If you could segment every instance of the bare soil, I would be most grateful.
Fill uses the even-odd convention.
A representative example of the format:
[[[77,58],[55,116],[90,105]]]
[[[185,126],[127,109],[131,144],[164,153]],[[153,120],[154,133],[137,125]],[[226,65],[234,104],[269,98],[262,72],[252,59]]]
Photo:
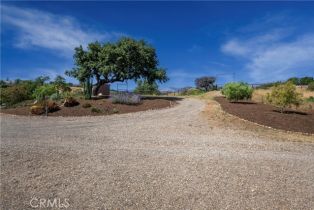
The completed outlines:
[[[222,97],[216,97],[215,100],[221,105],[223,110],[229,113],[250,121],[267,126],[278,129],[282,129],[282,130],[298,132],[314,134],[314,111],[305,111],[287,110],[283,113],[280,113],[279,109],[273,106],[265,104],[252,102],[229,102],[226,98]]]
[[[113,104],[110,99],[86,100],[82,99],[78,99],[79,105],[72,107],[65,107],[60,105],[60,109],[54,112],[48,113],[48,116],[94,116],[101,115],[120,114],[134,112],[150,110],[166,108],[175,105],[177,100],[181,100],[179,98],[169,97],[145,97],[140,104],[136,105],[117,104]],[[21,115],[28,116],[32,115],[30,112],[30,108],[31,104],[27,104],[27,105],[15,107],[13,108],[1,109],[1,113],[11,114],[16,115]],[[101,112],[93,112],[92,109],[93,107],[99,109]],[[82,106],[87,103],[91,105],[91,107],[85,108]]]

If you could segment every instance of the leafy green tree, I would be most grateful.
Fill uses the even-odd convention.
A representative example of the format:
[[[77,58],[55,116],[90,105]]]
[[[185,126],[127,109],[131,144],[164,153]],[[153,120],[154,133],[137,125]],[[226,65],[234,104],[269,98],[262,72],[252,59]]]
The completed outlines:
[[[296,77],[291,77],[293,78],[290,78],[286,81],[291,82],[295,85],[299,85],[300,83],[300,79]]]
[[[196,88],[203,90],[208,91],[215,88],[214,84],[216,80],[216,78],[215,77],[211,77],[205,76],[203,77],[197,78],[195,81]]]
[[[150,83],[148,81],[144,80],[145,81],[139,80],[137,82],[137,86],[134,91],[135,93],[142,94],[155,95],[159,95],[160,93],[158,89],[158,86],[156,82]]]
[[[291,81],[286,83],[285,83],[274,87],[269,95],[269,93],[268,93],[266,98],[269,103],[274,105],[280,108],[280,112],[283,113],[285,108],[290,107],[291,107],[291,105],[299,106],[302,101],[302,95],[296,91],[296,87]]]
[[[131,38],[121,38],[117,43],[108,43],[102,44],[98,42],[90,43],[85,51],[82,46],[75,48],[75,52],[74,56],[75,66],[72,70],[66,72],[66,74],[77,79],[84,84],[84,88],[87,98],[90,98],[93,84],[91,80],[96,79],[95,87],[95,93],[99,91],[100,86],[106,83],[121,82],[128,80],[147,80],[148,83],[159,82],[166,82],[168,78],[164,69],[158,67],[158,61],[155,49],[142,40],[138,41]]]
[[[37,86],[41,86],[45,84],[45,82],[49,81],[50,79],[50,77],[48,76],[40,76],[36,78],[35,78],[34,82],[35,82]]]
[[[314,78],[312,77],[304,77],[300,78],[300,85],[308,85],[309,83],[314,81]]]
[[[231,101],[235,101],[251,99],[253,92],[253,88],[248,85],[248,84],[241,82],[240,83],[236,82],[232,82],[224,85],[224,86],[222,89],[222,94],[226,96],[227,99]]]
[[[65,91],[68,87],[68,86],[66,82],[65,78],[61,77],[63,76],[57,75],[55,79],[52,84],[54,85],[56,90],[57,98],[59,98],[59,92],[61,92]]]
[[[0,88],[4,88],[8,87],[7,81],[6,83],[4,80],[0,80]]]
[[[45,84],[42,86],[38,86],[40,87],[36,88],[33,94],[33,97],[39,102],[46,100],[46,97],[48,97],[55,93],[56,93],[56,89],[54,85],[50,84]]]

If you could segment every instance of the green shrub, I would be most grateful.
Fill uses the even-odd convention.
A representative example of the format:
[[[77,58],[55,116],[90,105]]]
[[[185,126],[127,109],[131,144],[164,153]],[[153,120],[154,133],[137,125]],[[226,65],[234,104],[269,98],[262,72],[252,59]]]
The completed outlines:
[[[310,97],[305,100],[305,101],[310,102],[314,102],[314,97],[312,96],[310,96]]]
[[[96,113],[100,113],[103,112],[99,109],[95,107],[92,107],[91,110],[91,112]]]
[[[160,95],[160,91],[158,90],[158,86],[155,82],[150,84],[150,83],[146,82],[148,81],[142,81],[140,79],[137,83],[137,87],[135,88],[134,93],[140,94],[151,95]]]
[[[32,88],[26,84],[19,84],[17,85],[9,86],[5,88],[1,88],[0,91],[0,100],[1,104],[5,104],[7,106],[13,105],[22,101],[32,99]]]
[[[304,77],[300,78],[300,85],[307,85],[312,82],[314,82],[314,78],[312,77]]]
[[[199,95],[205,93],[206,91],[200,89],[194,88],[183,88],[181,91],[180,95],[186,96],[191,95]]]
[[[240,83],[236,82],[233,82],[225,84],[221,91],[223,95],[225,95],[228,100],[231,101],[246,100],[251,99],[253,91],[253,88],[248,85],[248,84],[241,82]]]
[[[112,112],[115,113],[119,113],[119,110],[115,108],[113,108]]]
[[[92,105],[90,103],[86,103],[81,106],[84,108],[90,108]]]
[[[33,94],[33,97],[36,98],[37,101],[42,101],[46,99],[46,97],[50,97],[52,94],[56,93],[56,90],[54,85],[49,84],[45,84],[36,88]]]
[[[189,89],[188,89],[186,93],[188,95],[199,95],[205,92],[205,91],[199,89],[193,88]]]
[[[269,95],[269,92],[266,97],[266,98],[269,103],[274,105],[280,108],[281,113],[283,113],[285,108],[290,107],[291,107],[291,105],[299,106],[301,104],[302,100],[301,94],[296,91],[296,87],[292,82],[288,82],[274,87]]]
[[[308,88],[307,89],[311,91],[314,91],[314,82],[311,82],[308,84]]]
[[[50,97],[50,100],[54,101],[58,101],[63,98],[62,97],[61,95],[57,93],[53,93]]]

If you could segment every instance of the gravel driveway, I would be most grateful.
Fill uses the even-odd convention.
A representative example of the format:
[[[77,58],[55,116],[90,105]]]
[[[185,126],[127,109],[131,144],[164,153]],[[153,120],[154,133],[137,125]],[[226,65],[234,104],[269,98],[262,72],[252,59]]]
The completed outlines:
[[[68,199],[69,209],[272,209],[314,209],[314,143],[283,141],[278,137],[271,139],[257,135],[253,132],[227,127],[208,118],[203,111],[207,105],[204,101],[196,99],[185,99],[177,106],[166,109],[118,115],[95,117],[63,118],[17,117],[1,115],[1,209],[31,209],[31,199],[35,198],[33,205],[39,208],[38,199],[54,200],[58,198],[61,203]]]

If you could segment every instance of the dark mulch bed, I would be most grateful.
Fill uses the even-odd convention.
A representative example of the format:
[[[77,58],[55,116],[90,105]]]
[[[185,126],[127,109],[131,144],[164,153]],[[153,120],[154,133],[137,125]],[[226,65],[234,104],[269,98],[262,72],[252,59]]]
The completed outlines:
[[[61,107],[60,110],[50,113],[48,113],[48,116],[87,116],[91,115],[94,116],[114,114],[118,114],[134,112],[165,108],[175,105],[177,100],[181,100],[179,98],[167,97],[148,97],[143,99],[141,103],[137,105],[113,104],[110,99],[86,100],[82,99],[78,100],[79,105],[72,107]],[[25,106],[21,106],[13,108],[1,109],[2,113],[18,115],[24,115],[28,116],[33,114],[30,113],[30,104]],[[100,114],[91,111],[93,106],[101,110]],[[85,108],[82,106],[88,102],[92,107]]]
[[[310,133],[314,134],[314,111],[309,111],[305,112],[301,111],[289,110],[285,113],[280,113],[277,107],[269,105],[259,103],[249,102],[244,102],[232,103],[223,97],[216,97],[215,100],[220,103],[224,111],[250,121],[260,124],[268,126],[273,128],[297,132]]]

